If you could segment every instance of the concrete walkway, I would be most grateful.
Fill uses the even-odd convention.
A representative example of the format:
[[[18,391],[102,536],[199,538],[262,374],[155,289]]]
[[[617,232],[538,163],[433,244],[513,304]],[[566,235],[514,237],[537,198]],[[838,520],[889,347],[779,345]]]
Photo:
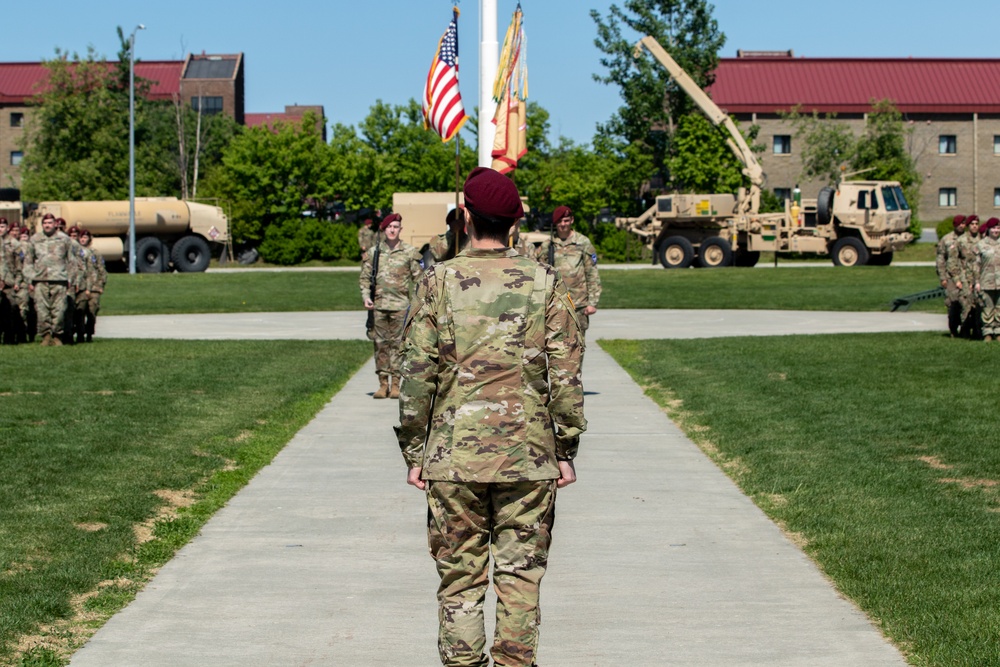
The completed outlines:
[[[783,666],[906,665],[902,657],[854,607],[838,595],[810,561],[677,428],[606,353],[591,344],[584,369],[590,427],[582,442],[577,484],[561,492],[550,567],[543,589],[540,665],[568,667],[719,666]],[[371,401],[375,378],[371,362],[156,577],[130,606],[110,620],[73,659],[73,667],[234,665],[403,666],[436,664],[436,574],[426,549],[424,527],[426,508],[422,494],[404,483],[405,470],[390,428],[397,418],[395,401]],[[615,337],[652,337],[712,335],[773,335],[810,328],[857,326],[862,331],[944,329],[944,317],[909,314],[748,314],[690,311],[603,311],[590,333]],[[324,338],[357,337],[362,331],[362,314],[318,314],[259,316],[227,325],[253,337],[270,338],[312,319]],[[169,337],[175,327],[189,338],[226,338],[221,316],[199,333],[186,316],[155,320],[106,317],[99,322],[100,336],[128,336],[139,324],[150,337]]]

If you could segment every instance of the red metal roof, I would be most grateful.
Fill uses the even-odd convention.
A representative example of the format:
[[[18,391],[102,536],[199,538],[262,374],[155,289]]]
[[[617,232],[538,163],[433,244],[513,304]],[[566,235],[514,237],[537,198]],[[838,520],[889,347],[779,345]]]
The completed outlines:
[[[15,104],[22,104],[41,91],[48,80],[49,70],[41,63],[0,63],[0,103]],[[178,93],[183,61],[140,61],[135,63],[135,75],[153,82],[149,96],[154,99],[171,99],[174,94]]]
[[[710,93],[715,103],[729,113],[771,113],[801,105],[803,111],[862,113],[871,111],[871,100],[891,99],[902,113],[1000,113],[1000,59],[915,59],[795,58],[721,58]]]

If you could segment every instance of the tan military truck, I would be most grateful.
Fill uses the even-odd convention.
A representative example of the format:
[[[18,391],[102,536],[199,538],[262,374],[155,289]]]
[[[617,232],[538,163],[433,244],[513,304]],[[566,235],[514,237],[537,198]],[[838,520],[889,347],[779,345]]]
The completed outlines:
[[[6,219],[10,225],[20,225],[23,217],[23,206],[20,200],[20,190],[13,188],[0,188],[0,216]]]
[[[222,252],[230,241],[228,220],[221,207],[181,200],[173,197],[135,198],[136,258],[136,272],[157,273],[174,269],[181,272],[202,272],[208,267],[213,248]],[[40,229],[40,220],[47,213],[63,218],[69,226],[77,225],[89,229],[93,235],[93,247],[108,263],[127,259],[129,226],[129,201],[40,202],[27,220],[32,229]]]
[[[727,133],[727,145],[742,165],[751,186],[733,194],[672,194],[657,197],[655,204],[637,218],[616,218],[616,225],[638,236],[653,250],[654,257],[666,268],[686,268],[696,262],[702,267],[753,266],[758,261],[761,251],[811,253],[830,256],[837,266],[888,265],[894,253],[913,240],[908,230],[911,213],[899,183],[890,181],[842,181],[835,187],[824,187],[816,198],[785,202],[785,211],[776,213],[759,213],[760,191],[766,181],[762,167],[733,122],[669,55],[654,38],[646,36],[635,47],[636,58],[645,47],[668,71],[714,125]]]

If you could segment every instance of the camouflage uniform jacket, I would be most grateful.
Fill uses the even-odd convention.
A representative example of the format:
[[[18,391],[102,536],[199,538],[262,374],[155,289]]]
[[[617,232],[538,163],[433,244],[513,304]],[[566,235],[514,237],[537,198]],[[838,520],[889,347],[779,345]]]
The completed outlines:
[[[374,245],[377,233],[367,226],[361,226],[358,231],[358,242],[363,259],[365,257],[368,250]]]
[[[11,242],[9,236],[0,237],[0,282],[5,286],[11,286],[15,284],[14,267],[14,246]]]
[[[982,290],[995,290],[1000,289],[1000,241],[993,239],[987,235],[977,243],[973,266],[973,284],[978,282]]]
[[[416,249],[400,240],[394,249],[390,249],[384,241],[379,244],[379,262],[374,303],[377,310],[401,311],[409,308],[411,288],[415,286],[423,272],[421,255]],[[364,262],[359,283],[362,299],[370,297],[370,280],[372,269],[372,259],[371,254]]]
[[[430,268],[421,282],[415,311],[408,324],[403,350],[403,381],[399,403],[400,425],[396,431],[403,457],[410,468],[421,466],[423,480],[490,483],[553,479],[559,478],[558,461],[576,457],[580,435],[586,428],[580,365],[583,346],[574,311],[562,282],[551,268],[517,254],[516,250],[467,249],[455,259]]]
[[[79,287],[80,291],[103,292],[107,279],[106,269],[104,259],[89,246],[81,246],[81,250],[84,267],[83,278]]]
[[[456,257],[455,248],[455,240],[454,235],[450,230],[445,233],[437,236],[432,239],[429,245],[429,249],[435,262],[442,262]],[[468,245],[469,238],[467,234],[462,233],[459,238],[460,247],[459,252],[465,249]]]
[[[954,257],[950,255],[947,259],[947,269],[950,275],[956,276],[954,279],[963,281],[963,289],[970,284],[970,280],[975,280],[972,271],[976,245],[980,239],[979,235],[973,236],[967,232],[956,241]]]
[[[949,259],[955,255],[957,251],[957,243],[961,237],[953,231],[948,233],[940,239],[937,245],[936,260],[936,268],[939,281],[957,281],[959,278],[957,273],[952,273],[949,269]]]
[[[74,256],[73,246],[74,242],[69,236],[60,231],[56,231],[51,236],[47,236],[42,232],[37,232],[30,238],[30,249],[25,259],[24,270],[26,279],[30,282],[64,281],[74,286],[79,283],[78,267],[80,263]]]
[[[587,237],[572,230],[565,241],[557,236],[553,237],[555,268],[566,285],[576,308],[582,308],[586,306],[597,306],[601,295],[601,285],[597,267],[597,258],[596,251]],[[548,262],[550,241],[544,241],[535,254],[539,262]]]

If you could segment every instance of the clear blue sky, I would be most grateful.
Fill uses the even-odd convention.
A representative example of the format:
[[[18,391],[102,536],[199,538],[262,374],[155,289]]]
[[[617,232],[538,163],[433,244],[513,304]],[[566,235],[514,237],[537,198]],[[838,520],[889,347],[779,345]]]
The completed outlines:
[[[120,24],[128,34],[138,22],[148,27],[137,35],[137,57],[146,60],[182,59],[187,52],[245,53],[246,112],[281,112],[286,104],[322,104],[330,121],[356,126],[377,99],[397,105],[418,97],[437,42],[451,17],[451,0],[301,0],[283,3],[226,2],[211,0],[141,3],[130,0],[102,0],[94,2],[36,0],[32,2],[6,2],[4,8],[4,36],[0,41],[0,62],[35,61],[53,57],[56,48],[83,54],[89,46],[110,59],[119,51],[115,28]],[[717,0],[714,15],[728,39],[720,55],[733,57],[737,50],[793,50],[797,56],[922,57],[999,57],[994,30],[1000,15],[997,0],[958,0],[948,3],[917,4],[895,0],[839,0],[827,3],[781,0],[753,3],[743,0]],[[596,33],[589,12],[592,7],[606,16],[611,0],[522,0],[528,44],[530,98],[550,111],[553,135],[562,135],[581,143],[590,141],[596,124],[608,119],[620,103],[616,89],[593,82],[592,75],[600,70],[598,50],[592,45]],[[460,81],[465,105],[470,111],[478,102],[479,1],[460,1]],[[500,43],[517,0],[497,0]]]

